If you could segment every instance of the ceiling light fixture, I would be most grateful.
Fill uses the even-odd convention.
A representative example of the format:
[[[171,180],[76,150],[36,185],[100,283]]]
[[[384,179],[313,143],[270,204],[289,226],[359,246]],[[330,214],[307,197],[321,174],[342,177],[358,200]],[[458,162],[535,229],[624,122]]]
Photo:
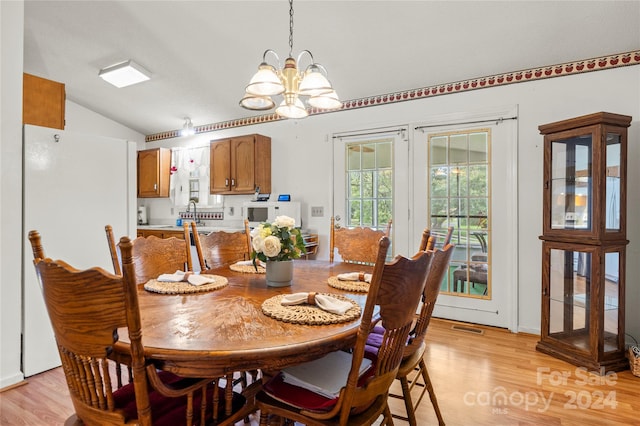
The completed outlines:
[[[109,66],[100,70],[99,76],[111,84],[119,88],[128,86],[149,80],[151,77],[151,73],[143,67],[131,60],[129,60]]]
[[[185,122],[181,131],[181,136],[190,136],[195,134],[195,130],[192,122],[190,118],[186,117],[184,118]]]
[[[280,60],[277,54],[271,49],[266,50],[263,55],[263,60],[256,73],[251,79],[246,88],[245,96],[241,99],[240,104],[244,108],[252,110],[268,110],[276,106],[272,96],[282,95],[284,99],[276,109],[276,113],[280,116],[288,118],[305,118],[309,113],[300,97],[308,97],[307,103],[311,106],[319,109],[328,110],[340,108],[342,104],[327,77],[327,71],[323,66],[315,62],[310,51],[304,49],[299,55],[296,61],[293,57],[293,0],[289,0],[290,10],[289,55],[285,62],[284,68],[280,68]],[[311,63],[303,73],[299,73],[297,66],[305,52],[310,57]],[[277,69],[265,61],[268,53],[276,57]]]

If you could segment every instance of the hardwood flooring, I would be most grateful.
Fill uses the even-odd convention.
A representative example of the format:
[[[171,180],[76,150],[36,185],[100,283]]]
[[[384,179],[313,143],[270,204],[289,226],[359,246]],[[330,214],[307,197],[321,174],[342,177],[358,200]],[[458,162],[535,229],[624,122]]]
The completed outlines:
[[[538,336],[511,333],[501,329],[464,324],[463,329],[470,328],[480,330],[483,334],[452,330],[453,322],[435,319],[430,323],[426,361],[446,425],[597,425],[640,425],[640,378],[633,375],[629,370],[604,376],[589,374],[572,365],[535,351]],[[62,370],[59,368],[28,378],[26,384],[0,393],[0,424],[4,426],[15,425],[61,425],[73,412]],[[426,395],[417,411],[419,425],[438,424],[429,399]],[[404,413],[404,407],[400,400],[390,399],[392,412]],[[257,416],[252,416],[251,426],[257,425]],[[399,387],[396,382],[392,390],[399,392]],[[407,424],[398,419],[395,424]]]

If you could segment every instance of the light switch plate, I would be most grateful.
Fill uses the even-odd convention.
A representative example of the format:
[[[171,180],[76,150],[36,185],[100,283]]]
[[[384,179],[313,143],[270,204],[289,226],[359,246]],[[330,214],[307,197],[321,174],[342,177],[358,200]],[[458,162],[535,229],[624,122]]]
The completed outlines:
[[[323,207],[321,206],[314,206],[316,207],[311,207],[311,217],[323,217],[324,215]]]

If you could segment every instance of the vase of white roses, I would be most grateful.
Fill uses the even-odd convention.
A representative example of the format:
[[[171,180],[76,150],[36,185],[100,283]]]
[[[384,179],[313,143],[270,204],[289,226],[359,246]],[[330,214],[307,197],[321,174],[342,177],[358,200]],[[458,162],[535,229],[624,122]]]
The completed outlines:
[[[266,263],[266,280],[268,286],[281,287],[291,285],[293,274],[293,259],[299,258],[304,249],[304,243],[299,229],[295,228],[295,220],[287,216],[279,216],[271,223],[262,223],[251,231],[252,243],[253,250],[251,256],[253,263],[256,268],[258,260]]]

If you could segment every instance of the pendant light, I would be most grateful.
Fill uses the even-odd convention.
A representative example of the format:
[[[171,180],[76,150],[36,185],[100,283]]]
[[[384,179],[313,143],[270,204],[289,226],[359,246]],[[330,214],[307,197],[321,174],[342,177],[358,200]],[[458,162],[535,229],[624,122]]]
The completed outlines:
[[[240,102],[241,107],[251,110],[270,110],[277,104],[272,97],[282,95],[282,100],[275,111],[279,116],[287,118],[305,118],[309,113],[301,97],[308,98],[307,103],[312,107],[324,110],[330,110],[342,107],[342,103],[327,77],[327,70],[321,65],[314,62],[313,56],[309,50],[303,50],[295,60],[293,56],[293,0],[289,0],[290,10],[289,55],[285,62],[284,67],[280,69],[280,61],[278,56],[273,50],[269,49],[264,52],[262,61],[256,73],[251,79],[245,90],[245,95]],[[310,57],[311,63],[302,74],[298,70],[298,65],[304,53]],[[267,62],[268,53],[276,58],[277,68]]]

